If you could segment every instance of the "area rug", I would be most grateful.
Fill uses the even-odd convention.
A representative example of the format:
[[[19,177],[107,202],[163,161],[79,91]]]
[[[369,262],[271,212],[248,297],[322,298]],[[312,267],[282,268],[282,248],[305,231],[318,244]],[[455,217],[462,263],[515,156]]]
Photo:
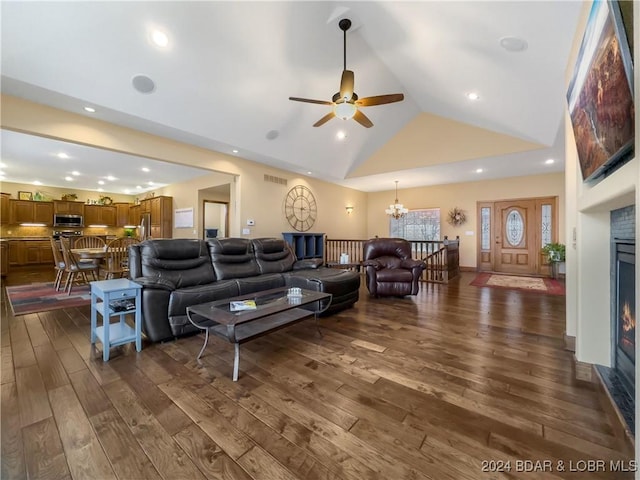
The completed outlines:
[[[555,279],[547,278],[507,275],[503,275],[487,273],[479,273],[471,283],[471,285],[482,287],[493,287],[526,291],[530,291],[555,295],[564,295],[565,291],[564,284]]]
[[[6,286],[6,292],[14,315],[21,315],[64,308],[70,308],[82,306],[90,304],[90,289],[89,285],[74,286],[69,296],[64,292],[55,290],[51,281],[46,283],[35,283],[17,286]]]

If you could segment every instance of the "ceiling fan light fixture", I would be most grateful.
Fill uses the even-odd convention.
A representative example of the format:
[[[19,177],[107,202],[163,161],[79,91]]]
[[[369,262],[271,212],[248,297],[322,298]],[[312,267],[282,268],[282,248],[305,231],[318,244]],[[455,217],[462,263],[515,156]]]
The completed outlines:
[[[353,118],[357,110],[356,106],[351,103],[344,102],[344,103],[337,104],[334,108],[334,112],[337,117],[346,120]]]

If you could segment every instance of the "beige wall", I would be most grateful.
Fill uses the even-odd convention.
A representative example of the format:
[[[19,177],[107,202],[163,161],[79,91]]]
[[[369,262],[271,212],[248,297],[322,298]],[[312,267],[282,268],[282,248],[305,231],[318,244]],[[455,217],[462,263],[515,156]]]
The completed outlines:
[[[446,235],[452,239],[460,235],[460,265],[466,267],[476,267],[477,237],[478,232],[476,202],[533,197],[557,196],[559,201],[559,240],[564,243],[564,175],[560,173],[543,175],[511,178],[406,189],[398,190],[398,199],[408,209],[429,208],[439,208],[441,216],[441,236]],[[389,218],[383,211],[395,200],[395,191],[369,193],[368,234],[369,238],[377,235],[383,237],[389,235]],[[454,207],[460,208],[465,212],[467,220],[464,225],[454,227],[446,222],[447,213]]]
[[[318,202],[318,220],[312,228],[312,232],[323,232],[334,238],[366,238],[367,194],[358,191],[260,164],[240,158],[162,138],[84,116],[33,103],[14,97],[2,95],[2,128],[38,135],[175,163],[195,166],[237,177],[236,187],[231,189],[230,224],[230,235],[239,235],[248,218],[255,219],[255,226],[250,229],[249,237],[273,236],[292,229],[287,222],[283,210],[283,201],[289,188],[297,184],[306,185],[312,190]],[[175,188],[167,187],[155,193],[175,196],[175,208],[194,207],[195,219],[201,218],[201,207],[194,192],[177,193]],[[264,182],[264,173],[287,179],[287,186]],[[187,234],[181,230],[179,236],[201,237],[201,232]],[[355,209],[351,215],[346,215],[345,205],[353,205]],[[197,189],[206,188],[212,185],[198,185]],[[189,189],[193,186],[187,182],[183,186]]]

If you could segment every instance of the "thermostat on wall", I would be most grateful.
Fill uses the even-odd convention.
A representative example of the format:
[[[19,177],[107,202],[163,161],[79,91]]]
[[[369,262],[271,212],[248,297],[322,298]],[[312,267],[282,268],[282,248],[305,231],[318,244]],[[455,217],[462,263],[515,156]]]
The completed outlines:
[[[255,220],[253,219],[247,219],[247,226],[254,226],[255,224]]]

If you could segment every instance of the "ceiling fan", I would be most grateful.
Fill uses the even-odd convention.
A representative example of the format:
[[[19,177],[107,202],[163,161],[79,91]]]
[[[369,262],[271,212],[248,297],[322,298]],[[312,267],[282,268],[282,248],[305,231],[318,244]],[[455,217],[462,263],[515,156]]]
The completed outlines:
[[[346,33],[353,23],[346,18],[339,21],[339,28],[343,31],[344,39],[343,57],[344,59],[344,68],[342,74],[339,92],[333,95],[332,101],[317,100],[295,97],[289,97],[289,100],[310,103],[333,106],[333,110],[316,122],[313,126],[318,127],[322,125],[331,119],[336,116],[345,120],[352,118],[366,128],[371,128],[373,124],[369,118],[359,110],[359,107],[365,107],[398,102],[404,100],[404,95],[400,93],[396,94],[390,94],[367,97],[360,99],[354,91],[354,72],[346,69]]]

